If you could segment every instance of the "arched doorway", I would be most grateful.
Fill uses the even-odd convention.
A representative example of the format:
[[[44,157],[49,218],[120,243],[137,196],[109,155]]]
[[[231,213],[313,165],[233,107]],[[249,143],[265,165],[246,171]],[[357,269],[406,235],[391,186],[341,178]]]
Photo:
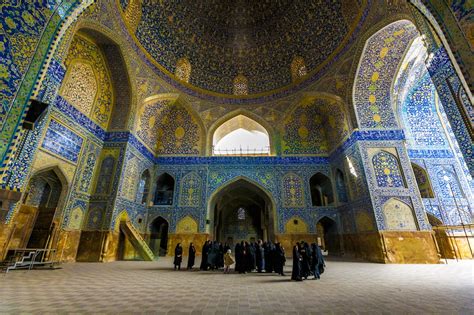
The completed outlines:
[[[331,255],[336,255],[340,254],[341,249],[337,224],[335,221],[325,216],[319,220],[316,226],[318,236],[318,240],[320,240],[320,244],[323,249],[327,251]]]
[[[320,173],[317,173],[310,178],[310,187],[312,203],[313,206],[326,206],[330,205],[334,203],[334,198],[332,186],[331,181],[328,177]]]
[[[243,240],[253,241],[258,239],[267,240],[274,240],[275,231],[274,226],[274,205],[269,194],[256,184],[242,178],[228,184],[222,188],[211,198],[210,202],[211,232],[216,240],[232,245]]]
[[[168,232],[169,224],[165,219],[161,217],[156,217],[152,222],[150,226],[150,236],[149,245],[155,255],[155,257],[160,256],[166,256],[168,241]]]
[[[31,177],[27,190],[23,198],[23,204],[18,214],[18,222],[25,222],[23,230],[22,240],[19,245],[22,247],[35,248],[49,248],[54,242],[55,235],[58,229],[59,223],[57,213],[59,203],[63,194],[63,182],[54,169],[44,171],[40,172]]]
[[[174,196],[175,180],[171,175],[167,173],[163,173],[158,177],[157,182],[156,190],[154,200],[154,205],[172,205]]]

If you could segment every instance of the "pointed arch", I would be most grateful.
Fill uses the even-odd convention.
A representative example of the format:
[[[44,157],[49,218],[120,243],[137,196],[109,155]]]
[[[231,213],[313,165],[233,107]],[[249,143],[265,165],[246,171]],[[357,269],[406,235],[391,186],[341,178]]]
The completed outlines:
[[[157,177],[156,181],[156,185],[154,199],[154,205],[161,205],[166,206],[173,205],[174,201],[175,189],[175,178],[171,174],[167,172],[163,172]]]
[[[259,183],[245,176],[237,176],[227,181],[213,191],[208,198],[207,211],[207,220],[211,224],[206,226],[207,233],[215,234],[214,230],[216,223],[216,216],[217,204],[219,197],[224,194],[236,185],[241,184],[245,185],[253,190],[262,197],[265,202],[264,216],[267,221],[266,224],[266,234],[267,238],[273,238],[277,230],[276,202],[271,192]]]
[[[138,138],[151,150],[157,155],[175,155],[188,156],[203,155],[206,140],[205,135],[206,130],[201,118],[193,108],[186,100],[175,93],[163,93],[154,95],[145,99],[140,108],[135,124],[135,128]]]
[[[245,109],[240,108],[225,115],[220,118],[210,126],[207,135],[207,140],[206,155],[211,156],[213,152],[213,147],[214,137],[217,129],[230,120],[241,115],[256,123],[253,127],[259,127],[256,130],[267,134],[269,139],[270,151],[270,155],[276,155],[275,140],[275,130],[266,120],[259,116]]]
[[[148,232],[150,236],[148,244],[154,253],[155,257],[160,256],[165,256],[168,248],[168,242],[169,222],[164,217],[160,216],[155,216],[150,222],[148,228]]]
[[[354,107],[359,128],[397,128],[398,126],[391,100],[391,88],[400,64],[412,40],[420,34],[411,20],[401,19],[384,26],[379,29],[366,40],[359,61],[355,76],[352,93]]]
[[[327,216],[323,216],[317,220],[316,227],[316,232],[318,236],[318,243],[320,243],[322,248],[326,251],[328,251],[328,254],[332,255],[336,254],[337,255],[341,252],[340,231],[337,223],[334,219]]]
[[[326,206],[334,204],[334,196],[331,179],[327,176],[319,172],[312,175],[309,181],[309,184],[311,195],[312,206]]]
[[[345,104],[341,98],[333,94],[322,92],[311,92],[304,95],[293,104],[286,112],[280,128],[281,140],[281,149],[283,155],[316,155],[323,156],[327,155],[349,136],[351,129]]]
[[[411,164],[415,177],[419,191],[422,198],[434,198],[434,192],[432,186],[430,177],[428,173],[424,168],[417,164],[413,162]]]
[[[412,207],[403,201],[397,198],[393,197],[385,202],[382,207],[382,211],[384,216],[385,226],[386,230],[417,230],[417,226],[415,218]]]
[[[93,40],[100,48],[104,55],[112,83],[113,97],[113,107],[107,127],[108,130],[130,130],[133,125],[133,115],[135,115],[137,104],[136,100],[137,98],[136,84],[132,84],[133,80],[129,57],[123,51],[123,39],[117,34],[108,29],[99,23],[88,19],[84,19],[77,24],[75,30],[75,34],[82,34]]]
[[[375,154],[374,153],[371,159],[377,185],[380,187],[406,187],[404,176],[402,170],[398,157],[394,154],[385,150],[377,150]]]

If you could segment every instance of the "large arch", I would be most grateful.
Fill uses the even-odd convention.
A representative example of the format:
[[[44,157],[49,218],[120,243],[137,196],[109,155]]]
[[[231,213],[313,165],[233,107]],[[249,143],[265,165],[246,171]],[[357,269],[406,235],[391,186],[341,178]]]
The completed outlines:
[[[17,223],[17,228],[18,232],[13,234],[13,240],[11,240],[10,245],[22,248],[55,248],[58,240],[58,233],[63,222],[64,212],[64,204],[68,190],[68,182],[66,177],[57,165],[40,169],[30,177],[27,188],[24,193],[17,212],[13,221]]]
[[[132,73],[130,65],[123,52],[120,37],[98,23],[86,19],[78,23],[76,27],[75,34],[83,34],[92,39],[101,49],[105,57],[112,81],[112,87],[114,94],[114,102],[109,124],[107,130],[131,130],[133,118],[136,106],[136,85],[132,83]]]
[[[234,242],[246,239],[255,238],[260,238],[264,240],[273,240],[277,231],[276,228],[276,204],[270,192],[257,183],[243,176],[239,176],[227,182],[212,193],[208,200],[208,232],[213,238],[223,242]],[[240,234],[234,231],[233,228],[241,225],[243,229]],[[244,217],[242,218],[242,209],[244,209]],[[233,221],[227,219],[235,217]],[[239,224],[239,220],[246,224]],[[244,226],[252,226],[247,229]]]
[[[153,95],[144,99],[137,111],[133,129],[140,141],[151,151],[158,155],[203,155],[205,151],[206,137],[206,129],[200,116],[190,104],[178,94],[174,93],[162,93]],[[177,115],[182,117],[179,119],[172,119]],[[181,143],[178,149],[176,146],[177,142]],[[160,142],[166,142],[159,146]],[[162,148],[164,146],[168,147],[168,149]]]
[[[267,134],[269,139],[270,151],[270,155],[277,155],[277,148],[275,147],[276,141],[275,142],[276,137],[274,128],[264,119],[248,110],[240,108],[225,115],[220,118],[215,122],[211,125],[207,133],[206,142],[206,155],[211,156],[213,152],[213,144],[214,136],[218,128],[230,120],[235,118],[239,116],[243,116],[249,119],[254,122],[256,126],[258,125],[262,127],[256,130],[262,131],[264,130]]]
[[[356,70],[352,93],[352,97],[358,126],[360,128],[397,128],[398,126],[391,100],[391,88],[406,51],[414,39],[419,33],[415,25],[409,19],[401,19],[393,22],[380,28],[365,41]]]

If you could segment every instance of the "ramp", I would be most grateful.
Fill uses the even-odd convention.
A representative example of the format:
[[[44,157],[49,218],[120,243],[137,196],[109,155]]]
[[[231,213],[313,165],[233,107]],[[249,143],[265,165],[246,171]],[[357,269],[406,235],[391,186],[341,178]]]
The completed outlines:
[[[121,231],[126,235],[128,239],[145,261],[153,261],[155,257],[152,251],[147,244],[140,234],[136,229],[131,222],[127,220],[128,221],[121,221],[120,226]]]

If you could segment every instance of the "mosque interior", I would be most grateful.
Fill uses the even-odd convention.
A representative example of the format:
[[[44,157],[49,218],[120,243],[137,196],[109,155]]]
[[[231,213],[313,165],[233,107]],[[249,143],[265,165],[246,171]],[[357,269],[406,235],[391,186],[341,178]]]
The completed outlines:
[[[172,254],[177,242],[183,245],[185,254],[192,241],[199,252],[207,239],[234,244],[244,239],[280,242],[289,254],[296,241],[316,242],[330,255],[355,258],[378,263],[437,263],[443,258],[472,259],[474,204],[473,106],[474,76],[474,13],[469,1],[419,0],[332,0],[276,1],[218,0],[194,1],[115,0],[38,0],[1,2],[0,27],[0,262],[16,249],[30,248],[51,250],[60,262],[107,262],[119,260],[149,260]]]

